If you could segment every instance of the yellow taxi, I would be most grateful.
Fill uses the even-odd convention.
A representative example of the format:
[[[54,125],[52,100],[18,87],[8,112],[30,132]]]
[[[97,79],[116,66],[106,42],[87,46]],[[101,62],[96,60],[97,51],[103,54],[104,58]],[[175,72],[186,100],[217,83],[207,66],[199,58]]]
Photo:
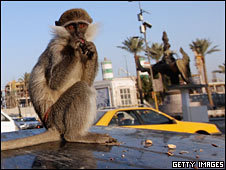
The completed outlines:
[[[123,108],[108,110],[102,110],[98,111],[97,116],[97,118],[95,124],[97,126],[117,126],[130,128],[147,129],[155,130],[168,131],[187,133],[211,134],[221,134],[220,130],[217,128],[215,124],[205,123],[194,122],[184,121],[180,121],[162,112],[149,107],[137,107],[133,108]]]

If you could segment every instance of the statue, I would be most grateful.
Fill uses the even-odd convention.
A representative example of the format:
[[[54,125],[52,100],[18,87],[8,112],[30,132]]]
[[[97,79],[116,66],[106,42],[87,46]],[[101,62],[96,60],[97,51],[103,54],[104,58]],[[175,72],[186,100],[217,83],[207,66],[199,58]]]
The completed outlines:
[[[159,72],[160,74],[169,76],[171,83],[171,85],[179,85],[179,76],[180,74],[182,78],[187,84],[191,83],[190,80],[191,75],[189,63],[190,61],[189,57],[184,51],[181,47],[180,49],[180,53],[184,56],[183,57],[182,59],[175,59],[173,56],[174,53],[168,48],[170,48],[170,44],[168,42],[169,40],[167,36],[166,32],[163,32],[163,36],[162,39],[164,43],[164,53],[161,61],[157,62],[157,63],[152,65],[153,76],[156,76]],[[144,72],[148,72],[150,76],[150,68],[145,68],[141,65],[139,61],[139,57],[137,56],[136,60],[138,68],[139,71]]]

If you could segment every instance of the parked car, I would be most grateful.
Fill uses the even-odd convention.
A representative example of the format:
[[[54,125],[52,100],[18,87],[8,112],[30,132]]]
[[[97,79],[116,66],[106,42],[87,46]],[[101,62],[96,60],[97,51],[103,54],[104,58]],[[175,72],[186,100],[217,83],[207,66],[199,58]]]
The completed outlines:
[[[107,110],[98,111],[97,116],[97,118],[95,124],[97,126],[116,126],[133,128],[144,129],[158,130],[167,131],[181,132],[185,133],[189,133],[212,134],[221,134],[220,130],[217,128],[215,124],[205,123],[194,122],[184,121],[180,121],[160,111],[147,107],[138,107],[134,108],[121,108],[117,109]]]
[[[14,121],[11,117],[2,111],[1,112],[1,133],[16,131],[20,130],[20,128]]]
[[[21,129],[29,129],[38,128],[42,128],[43,126],[41,122],[35,119],[37,118],[34,117],[25,117],[21,118],[16,118],[14,119],[16,123],[20,126]]]

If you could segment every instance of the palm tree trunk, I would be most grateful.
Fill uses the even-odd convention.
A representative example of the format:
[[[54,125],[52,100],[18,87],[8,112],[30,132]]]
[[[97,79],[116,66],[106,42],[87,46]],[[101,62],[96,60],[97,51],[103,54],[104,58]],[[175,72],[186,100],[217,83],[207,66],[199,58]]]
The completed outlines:
[[[205,90],[208,96],[209,103],[211,108],[215,107],[214,106],[213,100],[212,99],[212,95],[208,85],[207,71],[206,68],[205,60],[205,56],[198,54],[195,50],[194,52],[196,60],[196,64],[197,68],[199,71],[201,83],[202,83],[202,79],[204,78],[205,86],[206,84]],[[203,76],[202,74],[203,71]]]
[[[204,67],[203,58],[202,60],[203,56],[200,54],[198,54],[195,52],[194,51],[195,55],[196,68],[197,68],[200,80],[200,84],[206,84],[205,79]],[[202,93],[206,93],[206,91],[207,93],[206,88],[202,88],[201,91],[202,89]]]
[[[26,102],[25,107],[29,106],[28,105],[28,101],[27,94],[28,92],[26,87],[25,92],[25,98]]]
[[[205,56],[202,57],[203,61],[203,64],[204,76],[206,87],[205,86],[206,90],[207,93],[208,97],[208,98],[210,105],[210,106],[213,110],[214,106],[214,104],[212,99],[212,95],[210,89],[209,88],[207,74],[205,60]]]
[[[20,108],[20,104],[18,99],[16,99],[18,110],[20,119],[21,117],[22,119],[21,109]]]

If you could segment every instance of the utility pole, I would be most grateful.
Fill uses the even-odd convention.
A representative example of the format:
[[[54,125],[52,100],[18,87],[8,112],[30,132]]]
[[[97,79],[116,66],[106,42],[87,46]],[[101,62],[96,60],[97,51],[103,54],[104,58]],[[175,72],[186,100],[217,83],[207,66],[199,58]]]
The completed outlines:
[[[128,68],[127,59],[125,55],[124,54],[126,67],[127,77],[129,77]]]
[[[151,80],[153,88],[153,94],[155,103],[155,107],[158,111],[159,110],[158,107],[158,103],[155,90],[156,89],[155,86],[153,74],[150,58],[150,53],[148,49],[148,47],[146,35],[146,29],[147,27],[150,28],[153,26],[150,23],[146,22],[143,21],[143,14],[142,16],[143,12],[149,13],[148,12],[141,9],[141,5],[139,0],[139,5],[140,13],[138,15],[138,21],[141,21],[142,23],[142,25],[140,27],[140,32],[143,33],[144,37],[145,45],[148,56],[148,60],[150,64],[150,72],[149,79]]]

